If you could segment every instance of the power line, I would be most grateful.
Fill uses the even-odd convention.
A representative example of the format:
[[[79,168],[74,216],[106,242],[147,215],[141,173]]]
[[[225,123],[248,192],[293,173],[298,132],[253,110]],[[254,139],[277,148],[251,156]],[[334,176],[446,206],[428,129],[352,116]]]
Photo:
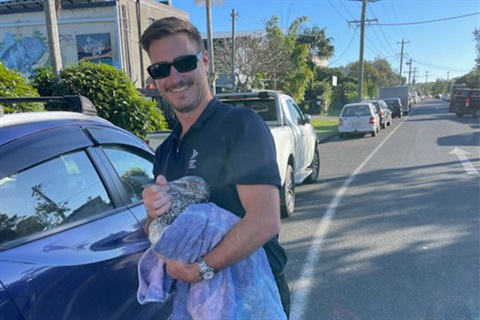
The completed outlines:
[[[343,19],[346,21],[347,21],[349,20],[345,18],[342,14],[333,4],[330,0],[328,0],[328,2],[333,8],[342,18]]]
[[[474,13],[458,16],[445,18],[432,20],[423,21],[413,22],[402,23],[388,24],[379,24],[377,25],[384,26],[391,26],[406,25],[410,25],[423,24],[428,23],[439,22],[456,19],[467,17],[480,14],[480,12],[476,12]]]
[[[438,70],[458,72],[469,72],[470,70],[463,69],[446,66],[440,66],[425,62],[413,59],[413,61],[421,65]],[[472,68],[473,70],[473,65]]]
[[[384,40],[385,38],[386,43],[390,49],[391,51],[389,52],[395,54],[395,50],[390,46],[389,40],[385,34],[385,33],[382,27],[379,27],[379,28],[382,33]],[[383,42],[380,38],[375,29],[374,27],[372,30],[382,47],[384,48],[385,52],[388,51],[386,47],[384,46]],[[378,20],[377,15],[376,17],[375,13],[373,9],[373,6],[369,6],[368,8],[372,15]]]
[[[347,52],[350,47],[350,46],[352,43],[357,34],[357,30],[355,28],[355,32],[352,37],[348,45],[347,46],[347,47],[341,55],[334,61],[329,64],[332,65],[334,64],[341,59],[346,52]]]
[[[348,12],[353,19],[355,19],[355,17],[348,9],[345,5],[343,1],[340,1],[340,3],[343,7],[345,10],[346,11]]]

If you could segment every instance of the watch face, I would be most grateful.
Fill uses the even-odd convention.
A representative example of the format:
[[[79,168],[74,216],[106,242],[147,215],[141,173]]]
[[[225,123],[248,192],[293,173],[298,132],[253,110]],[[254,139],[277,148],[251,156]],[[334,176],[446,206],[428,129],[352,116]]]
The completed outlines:
[[[214,274],[214,272],[212,271],[206,271],[202,274],[202,278],[205,280],[207,280],[213,278]]]

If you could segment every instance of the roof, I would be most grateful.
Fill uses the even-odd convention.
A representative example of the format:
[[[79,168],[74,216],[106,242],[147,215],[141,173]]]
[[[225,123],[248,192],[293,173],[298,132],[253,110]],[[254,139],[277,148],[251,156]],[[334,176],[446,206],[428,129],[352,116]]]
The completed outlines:
[[[0,14],[11,14],[16,13],[25,12],[44,11],[44,0],[0,0]],[[116,1],[112,0],[61,0],[61,5],[63,9],[68,9],[86,7],[113,6],[114,6]]]

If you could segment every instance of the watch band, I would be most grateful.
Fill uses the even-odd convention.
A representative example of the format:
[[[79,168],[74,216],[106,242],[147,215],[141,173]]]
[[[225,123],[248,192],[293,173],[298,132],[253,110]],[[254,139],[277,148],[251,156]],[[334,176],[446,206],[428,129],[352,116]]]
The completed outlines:
[[[203,280],[207,280],[211,279],[215,275],[216,271],[213,267],[210,266],[205,262],[203,257],[200,257],[197,261],[199,267],[200,275],[200,279]]]

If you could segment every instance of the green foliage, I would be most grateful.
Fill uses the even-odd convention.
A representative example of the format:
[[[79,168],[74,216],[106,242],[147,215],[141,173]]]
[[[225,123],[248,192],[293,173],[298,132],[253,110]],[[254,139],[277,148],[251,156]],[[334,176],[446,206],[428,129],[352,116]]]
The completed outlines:
[[[274,16],[266,25],[267,37],[271,43],[274,43],[281,47],[284,55],[291,65],[287,72],[277,74],[273,77],[275,80],[273,89],[278,89],[286,92],[292,96],[296,101],[300,102],[304,100],[304,95],[308,85],[313,78],[314,73],[309,64],[309,48],[307,43],[301,43],[297,41],[299,36],[299,31],[303,23],[307,21],[307,17],[300,17],[294,20],[288,29],[286,33],[278,27],[278,17]]]
[[[50,96],[55,95],[54,92],[57,85],[58,87],[58,78],[53,72],[52,68],[49,66],[41,66],[43,67],[36,68],[30,78],[32,86],[37,89],[38,93],[42,96]]]
[[[330,58],[335,53],[335,49],[333,45],[331,45],[333,38],[327,38],[325,28],[320,29],[318,26],[314,26],[311,28],[307,28],[303,29],[303,32],[299,34],[297,41],[299,43],[304,43],[308,46],[310,54],[313,56],[321,58]]]
[[[476,55],[475,62],[477,71],[478,70],[480,70],[480,29],[475,28],[474,32],[473,32],[475,43],[476,41],[475,49],[476,47]]]
[[[167,124],[162,112],[155,107],[155,102],[147,99],[140,95],[125,72],[105,64],[94,64],[90,62],[82,62],[78,65],[72,65],[61,70],[60,79],[55,79],[51,70],[45,69],[38,70],[34,75],[33,82],[42,92],[52,95],[82,95],[88,98],[95,105],[98,115],[142,138],[149,131],[167,129]]]
[[[480,70],[476,69],[461,77],[457,78],[456,77],[455,83],[459,84],[464,83],[470,88],[480,88]]]
[[[13,70],[7,69],[0,61],[0,97],[7,97],[11,98],[16,97],[38,97],[39,95],[36,89],[26,82],[28,81],[19,73]],[[19,104],[4,103],[3,108],[5,113],[10,113],[34,111],[43,111],[44,109],[43,103],[17,103]]]

